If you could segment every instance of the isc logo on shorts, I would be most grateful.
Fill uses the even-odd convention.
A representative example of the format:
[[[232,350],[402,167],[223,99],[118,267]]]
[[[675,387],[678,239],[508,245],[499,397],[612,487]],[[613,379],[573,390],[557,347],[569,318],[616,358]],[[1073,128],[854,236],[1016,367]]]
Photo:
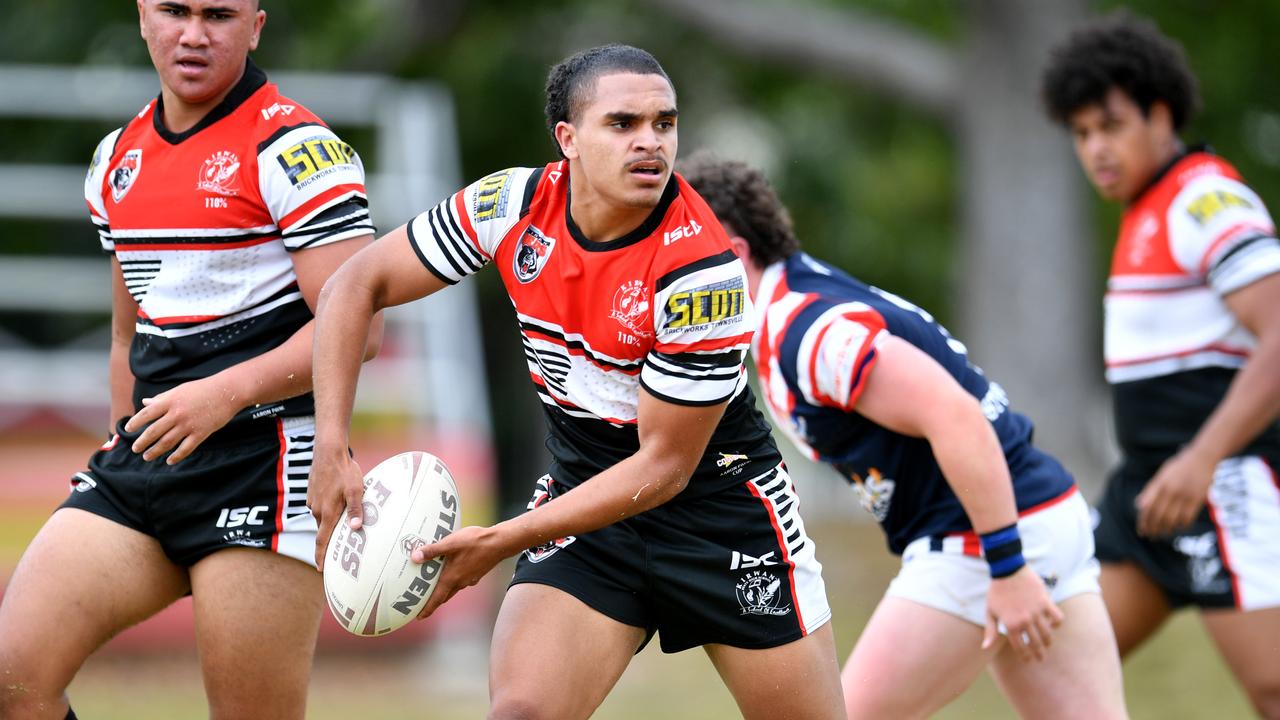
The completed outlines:
[[[232,528],[247,525],[257,526],[266,524],[260,515],[269,511],[269,506],[259,505],[254,507],[228,508],[223,508],[216,523],[216,527],[223,528]]]

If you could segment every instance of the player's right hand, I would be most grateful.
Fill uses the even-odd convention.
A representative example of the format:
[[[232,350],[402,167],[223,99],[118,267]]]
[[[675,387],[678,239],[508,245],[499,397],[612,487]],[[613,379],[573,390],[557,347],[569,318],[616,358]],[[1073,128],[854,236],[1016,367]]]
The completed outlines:
[[[349,525],[355,531],[363,525],[363,473],[346,449],[324,449],[318,444],[314,452],[307,497],[307,505],[315,518],[318,526],[315,553],[317,569],[323,571],[325,553],[329,539],[344,510],[349,513]]]
[[[1028,565],[1006,578],[993,579],[987,596],[987,619],[982,646],[985,650],[997,641],[999,625],[1003,624],[1006,629],[1008,642],[1024,661],[1042,660],[1051,644],[1052,631],[1062,623],[1063,614],[1050,597],[1042,580]]]

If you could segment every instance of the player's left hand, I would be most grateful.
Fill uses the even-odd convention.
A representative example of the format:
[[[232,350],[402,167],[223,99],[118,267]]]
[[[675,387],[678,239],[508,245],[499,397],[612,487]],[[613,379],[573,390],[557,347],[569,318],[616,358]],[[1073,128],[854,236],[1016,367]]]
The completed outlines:
[[[442,539],[414,550],[411,559],[416,563],[422,563],[432,558],[444,556],[446,560],[436,586],[426,604],[417,617],[424,620],[458,591],[476,584],[496,565],[511,554],[498,540],[498,534],[494,527],[467,526]]]
[[[150,398],[142,398],[143,409],[131,417],[124,427],[127,432],[143,431],[131,446],[133,452],[142,454],[144,460],[151,461],[170,453],[165,463],[173,465],[188,457],[208,436],[225,425],[241,408],[213,376],[184,383]]]
[[[1135,502],[1138,511],[1137,528],[1140,535],[1151,537],[1167,535],[1190,524],[1196,517],[1206,501],[1217,463],[1213,458],[1206,457],[1184,448],[1165,462],[1137,497]]]
[[[1006,578],[993,579],[987,597],[987,619],[982,645],[983,650],[990,647],[997,641],[999,624],[1005,625],[1008,643],[1024,661],[1042,660],[1051,644],[1053,629],[1059,626],[1063,619],[1063,614],[1050,597],[1042,580],[1029,566],[1025,566]]]

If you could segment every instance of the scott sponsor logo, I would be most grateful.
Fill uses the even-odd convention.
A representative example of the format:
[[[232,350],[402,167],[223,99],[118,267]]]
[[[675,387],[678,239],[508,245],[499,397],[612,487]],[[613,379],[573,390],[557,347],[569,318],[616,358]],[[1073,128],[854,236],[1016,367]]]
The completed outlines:
[[[726,282],[705,286],[682,292],[673,292],[668,298],[666,305],[668,318],[665,329],[674,329],[718,323],[738,317],[744,312],[746,295],[740,279],[736,278]]]
[[[437,576],[443,567],[444,557],[438,556],[425,561],[419,568],[419,575],[414,578],[398,600],[393,603],[392,608],[404,615],[410,615],[431,589]],[[451,534],[457,514],[458,504],[457,496],[447,490],[441,490],[441,510],[433,540],[437,542]]]

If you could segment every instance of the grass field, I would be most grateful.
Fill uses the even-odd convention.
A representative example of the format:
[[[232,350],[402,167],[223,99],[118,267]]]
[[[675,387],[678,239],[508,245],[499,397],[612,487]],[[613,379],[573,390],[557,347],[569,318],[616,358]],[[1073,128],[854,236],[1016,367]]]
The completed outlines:
[[[483,717],[486,705],[485,643],[472,641],[421,651],[319,656],[312,680],[308,717],[317,720],[428,718],[447,720]],[[1195,615],[1183,613],[1125,665],[1126,687],[1132,717],[1142,719],[1249,718],[1247,703],[1213,650]],[[145,658],[93,657],[70,690],[80,717],[96,720],[166,720],[204,717],[206,712],[194,654]],[[700,650],[665,656],[652,645],[638,656],[596,716],[605,719],[628,720],[659,717],[665,720],[701,720],[738,717],[739,712]],[[841,656],[847,655],[895,566],[882,548],[879,530],[869,524],[818,525],[811,529],[825,556],[828,583],[836,613],[834,622]],[[988,677],[984,676],[963,696],[937,716],[941,718],[1002,718],[1014,716]],[[547,669],[549,682],[554,682],[554,668]]]
[[[402,718],[465,719],[484,717],[487,693],[487,637],[473,637],[453,641],[441,640],[421,650],[407,650],[371,641],[366,652],[323,652],[317,659],[311,685],[308,717],[317,720],[397,720]],[[1251,711],[1193,614],[1180,614],[1125,665],[1126,690],[1132,717],[1141,719],[1247,718]],[[167,654],[101,654],[90,659],[69,690],[79,716],[88,720],[183,720],[207,716],[198,666],[193,650]],[[740,716],[706,657],[698,650],[663,656],[654,643],[637,657],[596,716],[607,719],[705,720]],[[816,519],[808,523],[818,546],[835,615],[833,620],[840,657],[846,657],[896,567],[877,528],[867,521]],[[0,441],[0,573],[1,580],[66,488],[65,480],[84,460],[83,442],[39,449],[36,454],[56,460],[54,469],[43,463],[38,472],[50,475],[48,489],[33,490],[27,474],[35,471],[21,443]],[[1005,718],[1013,715],[989,678],[984,676],[964,695],[938,715],[942,718]],[[555,668],[546,668],[548,682],[556,682]]]

